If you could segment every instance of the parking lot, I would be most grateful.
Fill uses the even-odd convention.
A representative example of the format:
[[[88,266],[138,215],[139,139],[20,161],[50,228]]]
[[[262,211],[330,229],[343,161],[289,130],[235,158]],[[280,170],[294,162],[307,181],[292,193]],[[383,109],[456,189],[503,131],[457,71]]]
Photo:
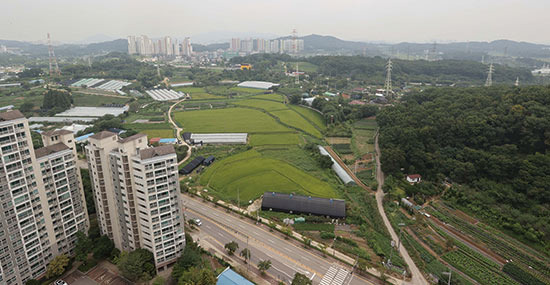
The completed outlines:
[[[111,271],[104,267],[98,265],[86,274],[76,271],[62,279],[70,285],[99,285],[97,284],[106,285],[128,285],[132,283],[117,275]]]

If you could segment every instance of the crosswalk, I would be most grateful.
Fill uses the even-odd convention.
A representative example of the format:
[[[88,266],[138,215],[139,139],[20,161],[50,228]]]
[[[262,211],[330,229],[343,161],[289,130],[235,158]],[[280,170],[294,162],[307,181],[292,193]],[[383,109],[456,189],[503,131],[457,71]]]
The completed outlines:
[[[338,266],[331,266],[326,273],[320,283],[320,285],[343,285],[345,280],[349,273],[349,271]]]

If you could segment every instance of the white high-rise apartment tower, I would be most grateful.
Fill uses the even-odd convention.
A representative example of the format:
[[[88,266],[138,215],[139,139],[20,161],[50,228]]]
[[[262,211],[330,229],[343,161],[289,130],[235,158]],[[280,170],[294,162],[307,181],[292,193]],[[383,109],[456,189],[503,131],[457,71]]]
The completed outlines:
[[[182,203],[179,191],[177,157],[173,146],[148,147],[146,134],[138,134],[121,140],[115,133],[104,131],[90,137],[86,151],[97,209],[98,218],[101,234],[107,234],[114,242],[116,247],[122,250],[134,250],[138,248],[145,248],[153,253],[157,270],[161,270],[174,263],[183,251],[185,242]]]
[[[84,195],[79,172],[76,166],[76,154],[73,134],[65,131],[44,132],[42,136],[45,147],[34,150],[27,119],[18,111],[0,112],[0,280],[0,284],[23,284],[30,279],[37,279],[43,276],[47,265],[56,255],[73,252],[77,230],[86,233],[89,227]]]

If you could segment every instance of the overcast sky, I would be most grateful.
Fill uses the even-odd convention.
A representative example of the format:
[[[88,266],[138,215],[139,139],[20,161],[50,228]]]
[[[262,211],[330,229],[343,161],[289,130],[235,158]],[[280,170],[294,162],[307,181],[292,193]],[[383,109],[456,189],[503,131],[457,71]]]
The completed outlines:
[[[330,0],[92,0],[0,0],[0,39],[25,40],[32,41],[44,39],[49,31],[55,41],[70,42],[80,41],[99,34],[121,39],[131,34],[144,34],[154,37],[168,35],[176,37],[189,36],[217,31],[225,31],[287,35],[295,28],[299,35],[317,34],[330,35],[349,40],[396,42],[405,41],[417,42],[474,41],[489,41],[499,39],[508,39],[550,44],[550,0]]]

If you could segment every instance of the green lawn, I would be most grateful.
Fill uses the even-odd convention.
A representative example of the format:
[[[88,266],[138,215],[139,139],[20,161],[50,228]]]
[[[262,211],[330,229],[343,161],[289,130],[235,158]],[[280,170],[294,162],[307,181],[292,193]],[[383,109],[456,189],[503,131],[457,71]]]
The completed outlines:
[[[291,130],[280,124],[268,115],[260,111],[246,108],[228,108],[224,109],[216,109],[193,111],[178,112],[174,114],[174,119],[188,132],[208,133],[211,132],[236,132],[259,133],[282,132],[290,132]]]
[[[138,132],[147,134],[148,138],[153,138],[157,137],[164,138],[174,138],[174,132],[170,124],[166,123],[156,123],[154,124],[124,124],[124,128],[128,129],[132,129]]]
[[[215,95],[214,95],[207,93],[192,93],[191,95],[191,99],[194,100],[200,100],[217,99],[222,99],[222,97]]]
[[[280,119],[284,123],[291,126],[299,129],[316,137],[321,138],[322,134],[309,122],[297,113],[292,110],[288,109],[287,110],[275,111],[270,113],[274,115]]]
[[[132,99],[130,98],[125,98],[115,97],[96,95],[84,94],[75,92],[72,96],[75,106],[87,106],[94,107],[101,106],[105,104],[125,104]]]
[[[257,108],[260,108],[269,112],[277,110],[283,110],[287,109],[286,105],[282,103],[276,102],[269,100],[252,99],[248,99],[246,100],[238,101],[234,103],[235,105],[242,106]]]
[[[321,115],[321,114],[313,110],[307,108],[294,105],[290,105],[290,108],[299,113],[306,118],[316,126],[322,130],[326,129],[326,125],[324,119]]]
[[[250,137],[250,143],[252,146],[275,145],[296,145],[302,142],[299,135],[295,133],[279,133],[275,134],[252,134]]]
[[[317,72],[318,68],[318,66],[308,62],[298,62],[298,70],[301,71],[308,73],[311,72]],[[292,63],[291,66],[296,67],[296,63]]]
[[[227,158],[214,164],[206,170],[200,179],[201,185],[208,187],[209,191],[223,199],[236,201],[238,191],[241,201],[254,200],[267,191],[274,191],[286,193],[293,193],[327,198],[334,197],[338,197],[335,191],[330,185],[283,161],[262,156],[260,153],[254,150],[250,150]]]

